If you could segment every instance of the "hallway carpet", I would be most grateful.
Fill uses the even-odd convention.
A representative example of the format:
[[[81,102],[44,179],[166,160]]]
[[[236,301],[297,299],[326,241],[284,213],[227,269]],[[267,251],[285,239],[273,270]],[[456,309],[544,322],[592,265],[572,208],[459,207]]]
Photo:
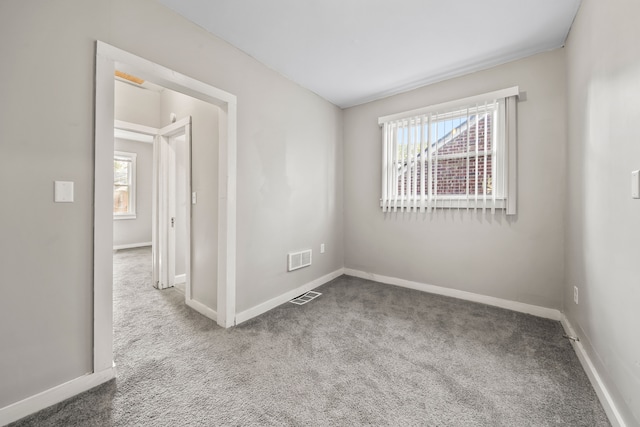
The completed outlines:
[[[362,425],[437,426],[609,426],[606,415],[558,322],[478,304],[343,276],[317,289],[323,295],[304,306],[286,304],[227,331],[184,305],[184,295],[176,289],[157,291],[150,286],[150,249],[144,248],[117,252],[114,258],[114,324],[117,379],[17,422],[15,426],[339,426]]]

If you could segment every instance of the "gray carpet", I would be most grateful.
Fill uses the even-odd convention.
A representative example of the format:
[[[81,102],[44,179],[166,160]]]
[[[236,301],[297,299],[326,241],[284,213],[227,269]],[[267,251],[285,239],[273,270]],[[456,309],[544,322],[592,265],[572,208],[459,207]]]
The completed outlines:
[[[329,426],[364,425],[477,426],[608,426],[607,418],[559,323],[492,307],[343,276],[317,289],[324,294],[303,307],[288,303],[228,331],[183,305],[183,294],[175,289],[159,291],[150,287],[150,249],[119,251],[115,256],[115,357],[118,379],[18,422],[15,426],[63,426],[306,425]]]

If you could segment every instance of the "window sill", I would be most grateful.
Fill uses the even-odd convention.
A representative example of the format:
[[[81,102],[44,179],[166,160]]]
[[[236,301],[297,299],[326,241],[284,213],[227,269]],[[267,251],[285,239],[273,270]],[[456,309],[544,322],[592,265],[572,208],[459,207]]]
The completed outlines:
[[[114,215],[113,219],[116,220],[123,220],[136,219],[137,215],[135,214],[117,214],[119,215]]]

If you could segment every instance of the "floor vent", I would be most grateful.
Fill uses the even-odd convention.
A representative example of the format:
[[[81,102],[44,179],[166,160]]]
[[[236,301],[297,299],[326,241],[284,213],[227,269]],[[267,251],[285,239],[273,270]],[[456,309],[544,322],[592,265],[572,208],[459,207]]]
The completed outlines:
[[[292,253],[288,253],[288,271],[292,271],[297,269],[311,265],[312,259],[312,250],[310,249],[304,251]]]
[[[313,291],[309,291],[289,301],[292,303],[299,305],[303,305],[312,300],[323,294]]]

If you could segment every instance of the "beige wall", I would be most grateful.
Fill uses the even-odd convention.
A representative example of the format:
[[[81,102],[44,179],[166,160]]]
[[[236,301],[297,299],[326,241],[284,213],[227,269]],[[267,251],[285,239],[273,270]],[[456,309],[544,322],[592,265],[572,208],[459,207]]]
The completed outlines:
[[[631,198],[631,171],[640,169],[640,134],[637,129],[640,118],[640,27],[636,21],[640,14],[640,2],[626,0],[584,0],[567,41],[568,141],[568,168],[566,250],[566,276],[564,290],[564,310],[629,425],[640,425],[640,284],[640,200]],[[579,305],[573,304],[573,286],[579,287]]]
[[[145,89],[117,80],[115,80],[114,87],[114,118],[117,120],[125,121],[157,128],[161,127],[161,106],[160,102],[161,92]]]
[[[345,158],[345,267],[357,270],[551,308],[561,309],[561,295],[564,267],[563,247],[565,106],[564,101],[564,51],[556,50],[356,107],[345,110],[344,120]],[[463,211],[440,211],[434,214],[383,214],[379,205],[381,190],[381,132],[377,121],[378,117],[516,85],[526,92],[526,101],[518,103],[518,215],[507,220],[502,214],[495,217]]]
[[[3,275],[3,293],[0,299],[0,408],[92,371],[93,192],[95,40],[101,40],[238,96],[237,308],[247,309],[342,267],[342,240],[341,110],[283,77],[154,1],[102,0],[4,0],[0,2],[0,51],[4,66],[0,68],[0,192],[13,203],[0,209],[0,265]],[[317,248],[323,242],[327,244],[327,254],[314,257],[314,266],[294,273],[286,273],[286,251],[307,247]],[[53,180],[75,181],[75,203],[53,204]]]

